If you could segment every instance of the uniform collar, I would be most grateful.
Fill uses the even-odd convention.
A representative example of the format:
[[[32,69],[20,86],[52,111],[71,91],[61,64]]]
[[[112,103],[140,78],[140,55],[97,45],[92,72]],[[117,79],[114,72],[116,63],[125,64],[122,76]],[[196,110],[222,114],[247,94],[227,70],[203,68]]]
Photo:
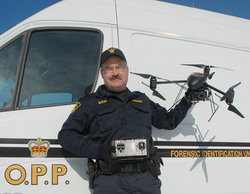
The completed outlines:
[[[115,96],[116,95],[112,93],[107,91],[105,85],[101,85],[101,87],[100,85],[96,92],[97,97],[104,99],[106,96],[106,98],[110,98],[111,96],[111,98]],[[123,99],[130,99],[138,96],[138,94],[136,93],[131,92],[128,88],[126,88],[126,92],[125,96],[127,96]]]

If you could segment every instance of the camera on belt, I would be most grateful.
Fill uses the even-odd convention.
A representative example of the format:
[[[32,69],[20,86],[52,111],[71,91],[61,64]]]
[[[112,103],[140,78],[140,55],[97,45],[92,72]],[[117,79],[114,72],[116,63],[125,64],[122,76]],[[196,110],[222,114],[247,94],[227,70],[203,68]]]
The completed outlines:
[[[148,158],[149,154],[149,150],[148,141],[147,139],[129,139],[125,140],[116,140],[112,141],[112,145],[115,146],[116,153],[112,153],[112,158],[115,159],[129,160],[134,159],[143,159]]]

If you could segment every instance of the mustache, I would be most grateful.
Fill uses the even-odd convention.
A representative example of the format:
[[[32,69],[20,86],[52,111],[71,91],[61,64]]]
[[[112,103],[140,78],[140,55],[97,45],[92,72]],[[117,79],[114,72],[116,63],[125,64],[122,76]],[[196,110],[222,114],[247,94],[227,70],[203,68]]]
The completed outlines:
[[[110,77],[109,80],[120,79],[122,79],[120,75],[114,75]]]

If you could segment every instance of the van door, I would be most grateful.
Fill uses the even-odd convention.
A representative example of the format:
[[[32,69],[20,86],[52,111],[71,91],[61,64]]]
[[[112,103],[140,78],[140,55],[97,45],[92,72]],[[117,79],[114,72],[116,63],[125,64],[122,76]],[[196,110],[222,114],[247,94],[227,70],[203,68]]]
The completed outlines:
[[[19,37],[0,48],[0,131],[1,135],[0,140],[0,157],[6,159],[1,161],[0,174],[7,172],[5,179],[1,176],[0,191],[26,192],[28,188],[36,188],[32,185],[39,185],[39,190],[44,191],[51,189],[48,185],[60,184],[60,188],[53,188],[54,193],[69,193],[74,189],[75,193],[79,193],[83,192],[83,187],[88,190],[85,159],[76,159],[73,155],[64,152],[57,142],[57,135],[63,123],[67,118],[78,99],[93,92],[96,88],[99,74],[99,59],[103,49],[103,45],[110,46],[116,42],[113,38],[113,31],[115,28],[108,24],[94,27],[75,27],[65,28],[59,27],[34,29],[23,32]],[[33,149],[33,145],[41,143],[48,141],[49,146],[44,151],[47,149],[46,160],[35,158],[43,153],[32,154],[38,150]],[[53,172],[60,176],[69,177],[68,179],[62,182],[54,177]],[[20,175],[12,175],[16,170]],[[18,161],[12,161],[13,157],[18,158]],[[78,192],[74,188],[82,188]],[[39,176],[34,179],[34,173]],[[41,176],[37,174],[45,173]],[[38,162],[40,166],[36,166]]]

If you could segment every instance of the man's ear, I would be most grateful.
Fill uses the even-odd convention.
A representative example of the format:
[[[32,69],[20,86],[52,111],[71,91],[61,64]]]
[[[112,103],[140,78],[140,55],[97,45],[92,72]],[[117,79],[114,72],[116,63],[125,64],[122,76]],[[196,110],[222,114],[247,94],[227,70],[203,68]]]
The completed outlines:
[[[101,69],[100,68],[100,72],[103,79],[103,73]]]

